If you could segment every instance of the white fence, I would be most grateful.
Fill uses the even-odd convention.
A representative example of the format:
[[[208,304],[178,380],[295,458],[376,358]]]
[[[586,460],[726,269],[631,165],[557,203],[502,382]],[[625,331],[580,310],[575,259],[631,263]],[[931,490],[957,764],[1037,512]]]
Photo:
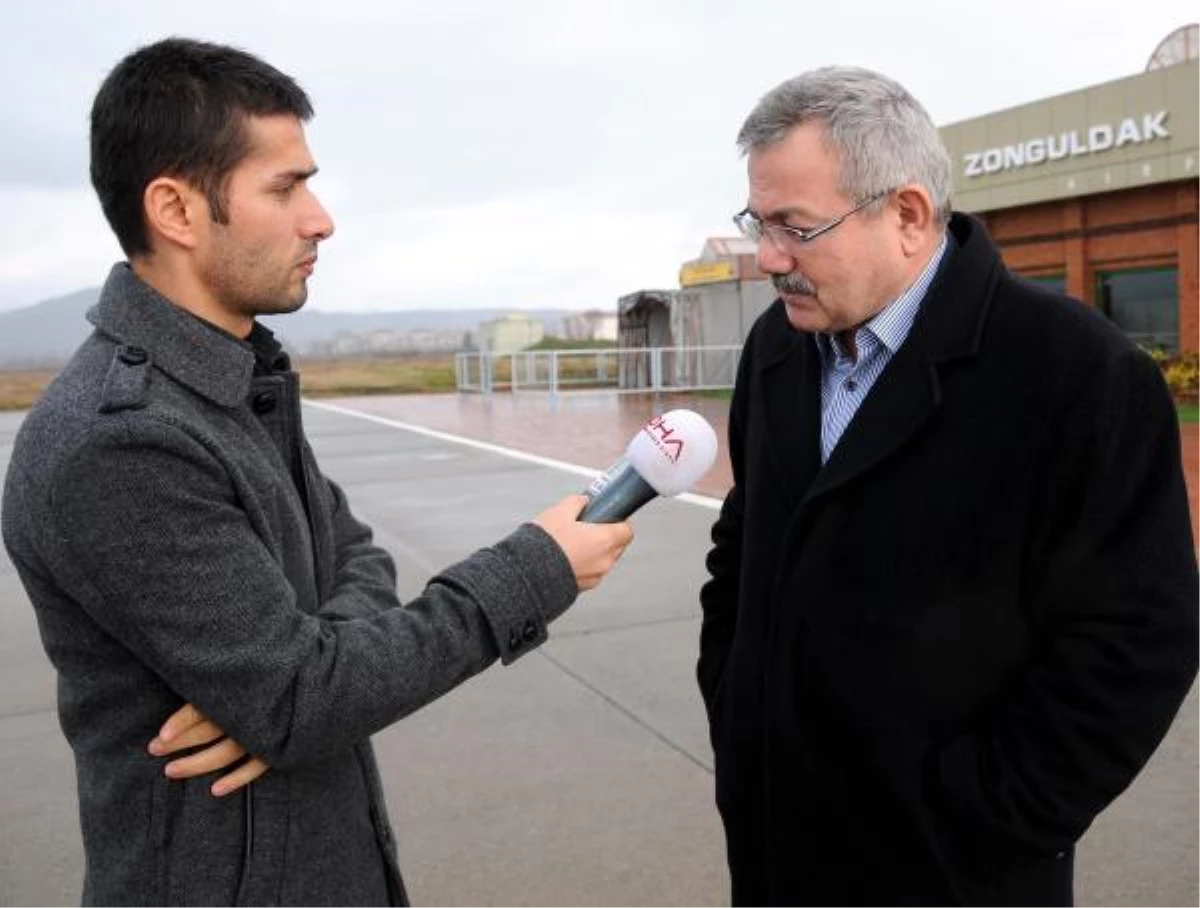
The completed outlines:
[[[456,353],[456,375],[458,391],[486,393],[495,391],[556,393],[599,390],[627,392],[726,389],[733,387],[741,345],[699,347],[621,348],[522,351],[509,354]]]

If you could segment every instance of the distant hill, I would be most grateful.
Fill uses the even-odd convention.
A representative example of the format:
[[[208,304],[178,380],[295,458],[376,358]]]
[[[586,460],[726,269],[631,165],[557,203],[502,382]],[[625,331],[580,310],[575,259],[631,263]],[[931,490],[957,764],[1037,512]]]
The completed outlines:
[[[0,368],[17,369],[60,365],[90,333],[91,327],[84,314],[98,299],[100,287],[93,287],[23,308],[0,313]],[[262,321],[281,339],[289,350],[302,355],[327,344],[339,335],[388,330],[403,332],[418,330],[454,330],[473,333],[481,322],[507,314],[513,309],[489,308],[485,309],[430,310],[342,313],[305,309],[289,315],[264,317]],[[571,310],[526,310],[526,314],[544,321],[548,333],[555,333],[564,317],[571,314]]]
[[[97,300],[100,289],[95,287],[51,299],[29,307],[0,312],[0,366],[7,368],[41,367],[61,364],[91,331],[91,325],[85,319],[85,313]]]

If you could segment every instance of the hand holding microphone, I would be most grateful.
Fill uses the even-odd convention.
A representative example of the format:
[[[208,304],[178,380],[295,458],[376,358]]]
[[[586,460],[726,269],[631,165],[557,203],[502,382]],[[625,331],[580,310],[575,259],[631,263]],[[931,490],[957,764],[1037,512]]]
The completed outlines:
[[[676,409],[650,419],[629,443],[625,455],[592,483],[586,493],[590,500],[577,519],[590,523],[613,523],[623,521],[655,496],[673,497],[689,489],[713,466],[717,452],[717,436],[711,425],[699,414],[687,409]]]
[[[633,529],[625,519],[656,495],[675,496],[690,487],[714,464],[717,448],[716,433],[702,417],[690,410],[672,410],[648,421],[629,444],[625,456],[592,483],[585,495],[571,495],[541,513],[534,521],[547,531],[568,557],[580,591],[594,588],[610,570],[633,538]]]
[[[537,516],[533,522],[542,527],[559,546],[570,564],[579,591],[589,590],[598,585],[620,557],[633,538],[633,527],[627,521],[601,525],[580,523],[577,518],[588,499],[583,495],[575,494],[566,497]]]

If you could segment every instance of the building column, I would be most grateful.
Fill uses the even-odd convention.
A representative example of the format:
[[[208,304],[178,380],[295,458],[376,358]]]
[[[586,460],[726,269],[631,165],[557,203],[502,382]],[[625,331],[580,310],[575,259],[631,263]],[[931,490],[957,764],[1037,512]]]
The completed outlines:
[[[1092,270],[1087,261],[1083,204],[1079,198],[1063,200],[1062,207],[1063,215],[1062,228],[1067,237],[1064,242],[1065,288],[1067,295],[1083,301],[1091,305],[1095,305],[1095,293],[1094,282],[1091,278]]]
[[[1200,231],[1197,218],[1197,182],[1190,181],[1178,187],[1176,194],[1176,212],[1179,217],[1176,236],[1179,319],[1179,345],[1181,352],[1198,353],[1198,335],[1200,331],[1200,290],[1197,285],[1200,280]]]

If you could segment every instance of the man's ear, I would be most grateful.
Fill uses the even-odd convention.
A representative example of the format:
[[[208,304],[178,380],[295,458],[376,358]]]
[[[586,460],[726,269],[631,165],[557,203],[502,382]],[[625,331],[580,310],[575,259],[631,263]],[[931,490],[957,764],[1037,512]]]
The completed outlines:
[[[935,207],[927,190],[922,186],[914,184],[907,184],[894,192],[894,205],[899,221],[901,245],[904,253],[909,256],[921,253],[926,247],[928,234],[935,229]]]
[[[160,238],[169,243],[189,249],[194,248],[198,240],[198,230],[207,218],[207,206],[202,195],[184,181],[173,177],[162,176],[151,181],[144,190],[143,201],[148,234],[152,245],[156,245],[155,240]]]

